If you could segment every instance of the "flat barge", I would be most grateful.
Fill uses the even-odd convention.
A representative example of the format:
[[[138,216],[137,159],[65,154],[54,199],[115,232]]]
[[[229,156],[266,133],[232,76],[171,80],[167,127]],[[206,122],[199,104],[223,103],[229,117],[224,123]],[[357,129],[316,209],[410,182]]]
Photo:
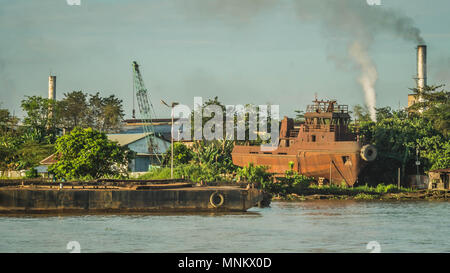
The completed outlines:
[[[23,213],[28,214],[39,213],[43,214],[50,213],[115,213],[156,212],[160,213],[175,212],[244,212],[258,204],[263,198],[262,190],[250,187],[244,188],[237,186],[198,186],[188,183],[144,185],[111,186],[105,185],[64,184],[64,187],[58,183],[53,183],[42,185],[21,185],[0,187],[0,214],[12,214]]]

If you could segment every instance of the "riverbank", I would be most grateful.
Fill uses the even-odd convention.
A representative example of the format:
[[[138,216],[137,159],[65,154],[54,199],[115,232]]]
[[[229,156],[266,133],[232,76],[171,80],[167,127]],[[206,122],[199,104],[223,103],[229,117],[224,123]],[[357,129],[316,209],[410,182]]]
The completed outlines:
[[[317,193],[309,194],[307,193],[303,194],[293,193],[282,195],[278,194],[272,195],[272,201],[300,201],[323,200],[340,200],[383,201],[418,201],[422,200],[437,201],[449,201],[450,194],[450,190],[419,190],[417,191],[406,192],[390,193],[374,193],[376,192],[368,193],[346,194],[335,194]]]

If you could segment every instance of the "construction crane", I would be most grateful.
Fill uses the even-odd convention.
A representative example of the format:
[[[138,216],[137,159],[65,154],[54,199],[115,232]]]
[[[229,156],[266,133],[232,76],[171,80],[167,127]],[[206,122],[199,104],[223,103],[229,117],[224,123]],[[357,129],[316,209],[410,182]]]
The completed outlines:
[[[153,119],[156,115],[147,90],[145,87],[139,67],[139,66],[135,60],[132,64],[133,70],[133,91],[136,95],[139,110],[142,120],[144,132],[147,140],[149,149],[149,153],[154,154],[156,158],[161,164],[160,152],[159,148],[156,142],[154,129],[153,124]]]

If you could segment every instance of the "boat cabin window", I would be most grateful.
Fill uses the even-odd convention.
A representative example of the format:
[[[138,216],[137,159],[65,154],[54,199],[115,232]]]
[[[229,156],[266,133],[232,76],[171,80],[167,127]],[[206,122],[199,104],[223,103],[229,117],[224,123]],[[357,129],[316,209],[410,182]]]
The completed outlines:
[[[348,156],[342,156],[343,163],[346,164],[346,162],[350,160],[350,157]]]
[[[316,142],[316,136],[314,135],[311,136],[311,141],[314,142]]]

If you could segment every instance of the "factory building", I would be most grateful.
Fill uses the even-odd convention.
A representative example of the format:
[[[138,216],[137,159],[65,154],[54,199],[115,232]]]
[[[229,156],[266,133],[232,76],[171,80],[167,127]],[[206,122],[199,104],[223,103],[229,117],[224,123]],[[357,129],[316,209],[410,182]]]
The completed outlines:
[[[170,141],[158,136],[151,135],[144,133],[128,133],[124,134],[108,134],[107,136],[109,140],[117,142],[121,146],[126,146],[132,151],[136,153],[135,157],[132,161],[129,166],[129,170],[132,172],[147,172],[150,166],[159,165],[161,164],[157,157],[163,158],[161,157],[170,147]],[[149,143],[146,137],[149,136],[155,144],[158,146],[159,150],[157,154],[149,151]]]

